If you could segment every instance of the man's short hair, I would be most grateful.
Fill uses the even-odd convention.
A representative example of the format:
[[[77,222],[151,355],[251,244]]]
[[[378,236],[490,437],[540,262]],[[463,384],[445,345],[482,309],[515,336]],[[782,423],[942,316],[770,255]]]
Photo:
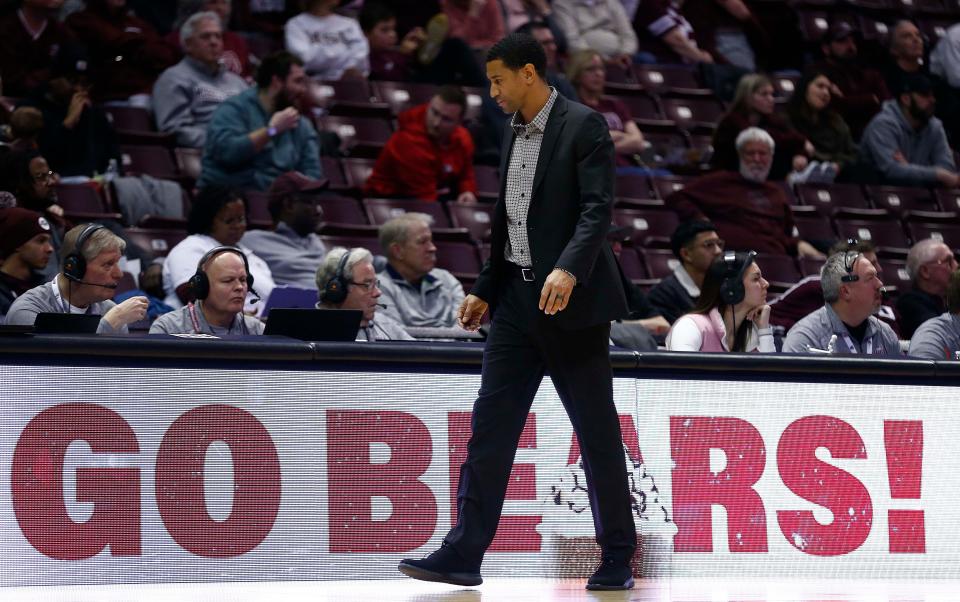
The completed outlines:
[[[872,241],[855,239],[848,239],[848,240],[838,242],[831,246],[827,254],[828,256],[837,253],[845,251],[855,251],[861,253],[876,253],[876,247]]]
[[[530,34],[520,33],[511,33],[494,44],[487,53],[487,62],[501,60],[507,68],[516,72],[527,64],[531,64],[540,78],[545,80],[547,60],[545,52],[541,44]]]
[[[533,31],[539,29],[550,29],[549,24],[541,19],[532,19],[517,27],[513,32],[532,36]]]
[[[741,131],[738,135],[735,142],[735,146],[738,153],[741,151],[743,146],[751,142],[761,142],[766,144],[770,149],[772,154],[775,150],[775,142],[771,135],[763,129],[756,127],[750,127]]]
[[[300,58],[286,51],[277,51],[266,56],[262,61],[256,72],[256,84],[259,89],[265,89],[269,87],[274,76],[284,81],[288,75],[293,65],[303,66],[304,64]]]
[[[936,250],[939,245],[944,244],[942,241],[930,238],[918,242],[911,247],[908,253],[906,263],[906,269],[911,281],[915,282],[919,275],[921,266],[934,260],[936,254]]]
[[[366,0],[363,5],[358,16],[358,21],[362,31],[367,34],[374,29],[379,23],[396,18],[396,13],[392,8],[383,2]]]
[[[452,85],[443,85],[436,91],[435,96],[440,98],[445,104],[455,104],[461,107],[461,120],[465,114],[467,106],[467,97],[464,91],[460,86]]]
[[[317,288],[321,295],[326,287],[327,283],[335,277],[340,262],[345,254],[350,253],[343,270],[343,277],[345,281],[352,281],[354,276],[354,269],[356,265],[366,262],[373,263],[373,255],[369,250],[359,247],[348,249],[341,247],[335,247],[326,254],[317,269],[315,277]]]
[[[88,263],[92,261],[105,250],[115,250],[123,254],[126,248],[126,242],[104,226],[88,236],[81,251],[84,258]],[[81,233],[91,224],[85,223],[74,227],[66,233],[60,251],[61,264],[69,255],[75,253],[77,240]]]
[[[179,30],[179,35],[181,47],[185,49],[187,40],[191,38],[201,22],[208,20],[212,20],[222,27],[222,23],[218,14],[211,11],[201,11],[194,14],[187,18]]]
[[[406,243],[409,237],[409,231],[412,226],[417,225],[424,224],[430,227],[433,221],[432,217],[428,214],[416,212],[408,212],[387,221],[380,227],[378,235],[381,248],[388,257],[391,255],[390,250],[391,245],[395,243],[402,245]]]
[[[948,311],[953,314],[960,313],[960,270],[955,270],[950,276],[946,291],[946,302]]]
[[[40,133],[44,126],[44,120],[42,112],[38,108],[27,106],[22,106],[17,108],[11,113],[9,123],[11,136],[14,140],[33,137]]]
[[[830,303],[836,302],[840,296],[840,289],[843,284],[842,278],[855,270],[857,259],[863,256],[855,250],[848,250],[830,255],[821,270],[821,285],[825,302]]]
[[[676,228],[671,237],[671,248],[675,257],[682,260],[680,252],[682,248],[689,246],[696,238],[700,234],[704,232],[712,232],[716,231],[716,227],[712,222],[703,220],[690,220],[682,223]]]

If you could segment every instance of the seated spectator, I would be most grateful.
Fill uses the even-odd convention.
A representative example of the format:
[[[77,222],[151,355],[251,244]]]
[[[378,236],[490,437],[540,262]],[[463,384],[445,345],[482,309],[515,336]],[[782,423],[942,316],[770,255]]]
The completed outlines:
[[[436,248],[433,243],[430,225],[431,219],[429,215],[410,212],[390,220],[379,228],[379,242],[389,262],[381,277],[379,286],[382,294],[383,313],[406,326],[419,327],[453,327],[457,325],[457,311],[465,296],[461,283],[448,271],[436,267]]]
[[[163,72],[154,85],[152,94],[153,108],[158,128],[162,131],[176,134],[178,146],[202,148],[206,141],[207,127],[216,108],[225,100],[247,89],[247,84],[240,76],[227,69],[223,60],[223,33],[219,16],[213,12],[198,12],[189,17],[180,28],[180,40],[186,55],[180,62]]]
[[[450,36],[462,39],[474,50],[485,51],[505,35],[505,28],[499,0],[441,0],[441,5],[448,18]]]
[[[951,360],[960,359],[957,354],[960,353],[960,271],[954,271],[950,275],[946,293],[946,312],[936,317],[926,320],[916,329],[911,340],[908,353],[910,357],[934,360]]]
[[[761,271],[754,260],[755,253],[736,253],[728,250],[722,257],[716,258],[707,271],[700,296],[692,311],[678,319],[671,328],[666,341],[667,350],[674,351],[717,352],[747,352],[758,351],[766,353],[776,352],[772,329],[769,324],[770,307],[766,302],[769,283],[762,277]]]
[[[714,60],[710,53],[698,47],[692,26],[680,12],[678,4],[675,0],[643,0],[639,5],[633,21],[633,26],[638,35],[640,47],[652,56],[657,63],[713,63]]]
[[[285,285],[311,289],[315,286],[316,270],[326,252],[326,247],[315,232],[322,216],[322,210],[317,203],[317,193],[325,189],[329,183],[322,180],[314,180],[296,172],[287,172],[276,179],[270,189],[269,210],[274,223],[274,230],[252,230],[245,233],[240,242],[259,256],[268,264],[272,276],[277,285]]]
[[[883,183],[905,186],[931,186],[958,187],[960,181],[953,155],[948,143],[942,122],[934,116],[935,101],[930,80],[921,73],[903,77],[896,99],[885,101],[882,110],[869,123],[861,141],[860,150],[860,160],[866,168],[872,169]]]
[[[202,256],[196,267],[196,271],[189,281],[192,297],[196,300],[179,309],[162,315],[150,326],[149,334],[207,334],[219,336],[226,335],[261,335],[265,324],[256,318],[244,315],[243,311],[247,295],[255,280],[248,269],[247,256],[237,247],[219,246],[212,249]]]
[[[66,24],[89,49],[95,77],[92,95],[96,100],[131,100],[144,106],[148,106],[150,90],[156,78],[162,71],[176,62],[178,52],[163,40],[151,25],[133,15],[126,6],[126,0],[86,0],[87,9],[68,16]]]
[[[310,177],[319,179],[323,176],[320,163],[318,138],[314,126],[293,107],[306,94],[307,82],[302,61],[289,53],[280,52],[267,56],[258,68],[256,86],[226,100],[215,110],[207,129],[207,140],[204,148],[199,189],[213,184],[241,189],[266,190],[279,175],[288,171],[298,171]]]
[[[836,87],[822,71],[809,71],[801,79],[787,107],[787,112],[790,126],[809,141],[813,147],[812,158],[825,168],[819,181],[831,181],[847,167],[856,162],[858,150],[849,128],[841,115],[831,108],[832,92]]]
[[[51,226],[43,216],[37,212],[15,207],[0,209],[0,323],[15,299],[45,281],[41,272],[47,265],[54,249],[51,243]]]
[[[822,290],[819,273],[804,278],[797,282],[771,303],[771,324],[782,328],[786,332],[799,320],[823,306]],[[859,252],[876,269],[878,278],[883,279],[883,269],[878,259],[875,247],[870,241],[852,239],[839,242],[830,248],[828,255],[846,251]],[[876,317],[891,327],[899,337],[900,328],[897,314],[891,305],[881,305],[876,312]]]
[[[396,27],[396,15],[392,8],[382,2],[366,1],[358,17],[359,24],[368,42],[370,67],[369,80],[403,81],[417,81],[415,75],[417,66],[416,53],[427,37],[422,27],[416,27],[408,31],[399,45]]]
[[[718,233],[731,249],[753,249],[762,253],[786,254],[820,258],[824,256],[810,244],[796,237],[792,213],[784,188],[767,180],[775,148],[774,141],[766,131],[751,126],[737,135],[735,144],[739,159],[739,171],[719,171],[697,178],[666,199],[666,205],[673,208],[683,220],[710,220],[716,225]]]
[[[499,0],[503,9],[505,30],[509,32],[517,32],[530,23],[542,23],[549,29],[556,41],[556,47],[565,53],[567,46],[566,39],[562,29],[557,23],[554,12],[549,0]]]
[[[198,262],[209,250],[219,246],[236,246],[245,253],[249,266],[249,273],[255,278],[256,290],[251,287],[244,312],[260,314],[262,307],[256,305],[260,297],[267,299],[275,286],[270,269],[266,262],[247,248],[238,244],[246,231],[247,202],[243,196],[223,187],[211,186],[201,191],[191,205],[187,226],[188,236],[171,250],[163,262],[162,280],[165,294],[164,303],[177,310],[190,300],[189,280],[195,273]]]
[[[953,148],[960,148],[960,22],[948,28],[946,33],[937,44],[930,55],[930,72],[934,82],[935,95],[938,99],[936,114],[943,122],[950,143]]]
[[[901,19],[896,22],[891,30],[889,40],[889,57],[884,69],[884,75],[888,89],[895,93],[903,88],[905,76],[919,74],[927,74],[928,70],[924,62],[925,49],[923,36],[916,24],[909,19]]]
[[[102,316],[97,332],[104,334],[128,333],[128,324],[144,319],[150,302],[143,296],[134,296],[116,305],[111,299],[122,277],[119,262],[125,250],[126,243],[100,224],[82,224],[67,232],[61,251],[62,269],[52,280],[29,290],[15,299],[6,315],[6,325],[33,325],[38,313],[94,314]]]
[[[239,76],[252,79],[253,71],[253,64],[251,60],[251,54],[246,40],[243,36],[229,29],[232,10],[232,0],[179,0],[177,18],[174,29],[166,36],[167,42],[183,49],[183,44],[180,34],[183,25],[189,17],[200,12],[212,12],[218,15],[222,30],[223,52],[221,58],[221,64],[228,70]]]
[[[332,81],[346,77],[353,78],[366,77],[369,71],[369,45],[357,21],[333,12],[342,0],[308,0],[304,3],[305,11],[288,21],[284,28],[286,50],[302,59],[307,75],[317,79]]]
[[[627,278],[618,263],[620,277],[626,296],[629,313],[627,318],[611,322],[610,340],[617,346],[638,351],[655,351],[657,347],[657,337],[663,337],[671,326],[657,309],[653,307],[643,290]],[[633,229],[629,227],[619,227],[612,225],[606,236],[618,261],[622,252],[622,243],[630,238]]]
[[[749,72],[757,71],[772,46],[770,37],[744,0],[683,0],[681,14],[689,20],[699,47],[710,54],[717,63],[734,65]]]
[[[593,50],[599,53],[607,62],[617,64],[624,68],[629,68],[633,62],[633,55],[638,51],[638,43],[636,34],[620,0],[552,0],[557,22],[563,30],[571,52]]]
[[[718,235],[715,227],[710,221],[690,220],[680,224],[671,236],[671,248],[675,257],[679,260],[672,274],[663,279],[649,291],[649,300],[655,311],[664,317],[668,323],[672,324],[682,315],[689,312],[695,304],[700,293],[706,273],[715,259],[723,253],[725,243]]]
[[[750,126],[765,130],[773,139],[776,149],[769,172],[769,180],[782,181],[791,170],[803,170],[807,164],[807,156],[815,150],[806,139],[775,112],[774,88],[768,77],[757,74],[747,74],[740,79],[732,105],[718,124],[713,136],[713,147],[712,166],[717,169],[737,171],[739,159],[735,144],[738,134]]]
[[[73,34],[55,18],[64,0],[23,0],[19,9],[0,16],[0,72],[3,78],[3,93],[8,96],[22,97],[49,78],[52,61],[59,49],[73,41]]]
[[[405,197],[432,201],[438,199],[441,189],[449,188],[453,197],[460,203],[476,202],[477,187],[473,165],[474,144],[469,131],[461,125],[466,109],[466,96],[461,88],[454,86],[445,86],[440,88],[427,104],[414,107],[402,113],[398,118],[399,128],[390,138],[378,157],[373,170],[364,187],[364,195],[376,197]]]
[[[559,69],[557,57],[559,45],[553,30],[545,21],[530,21],[515,31],[519,33],[528,33],[538,41],[543,48],[547,58],[546,69],[546,80],[549,85],[557,89],[558,93],[570,100],[579,100],[575,88]],[[499,110],[500,115],[504,113]]]
[[[821,284],[825,305],[797,322],[788,332],[783,345],[783,351],[789,353],[813,353],[820,352],[885,356],[900,356],[899,339],[892,329],[874,316],[882,302],[881,290],[883,285],[870,261],[857,251],[844,251],[830,256],[821,271]]]
[[[600,54],[591,50],[575,53],[570,59],[567,66],[567,77],[574,86],[581,102],[599,113],[605,118],[617,155],[618,173],[623,173],[631,168],[637,168],[637,162],[632,158],[643,152],[648,145],[625,104],[617,99],[603,96],[606,79],[606,67]]]
[[[930,319],[938,316],[946,310],[946,298],[948,285],[952,274],[957,270],[958,264],[950,247],[940,241],[931,238],[922,240],[911,247],[907,257],[906,269],[912,282],[912,289],[901,294],[897,299],[896,308],[900,315],[901,335],[903,339],[911,339],[917,328],[923,323]]]
[[[7,145],[11,151],[28,152],[39,152],[39,138],[44,127],[44,116],[37,108],[26,106],[20,106],[13,111],[10,116],[10,130],[11,142]]]
[[[363,314],[361,320],[357,340],[371,342],[387,340],[413,340],[401,324],[388,316],[382,314],[377,316],[378,302],[381,292],[373,263],[373,256],[368,250],[361,248],[348,249],[337,247],[328,252],[316,273],[316,284],[319,294],[318,309],[344,309],[361,310]]]
[[[850,127],[854,139],[859,139],[870,119],[880,111],[882,101],[889,99],[890,95],[882,74],[877,70],[864,64],[859,60],[857,42],[852,28],[846,21],[834,21],[819,45],[823,58],[812,67],[813,71],[823,72],[836,88],[832,91],[831,104],[843,117]]]

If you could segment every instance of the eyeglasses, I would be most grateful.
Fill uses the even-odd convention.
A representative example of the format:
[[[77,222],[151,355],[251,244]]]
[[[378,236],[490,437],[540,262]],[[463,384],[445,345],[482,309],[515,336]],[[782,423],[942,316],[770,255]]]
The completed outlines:
[[[948,257],[935,260],[928,262],[928,264],[945,265],[952,268],[956,268],[958,264],[956,258],[952,255],[948,256]]]
[[[379,289],[380,287],[380,280],[379,279],[372,281],[360,282],[350,281],[350,284],[360,287],[364,288],[365,292],[369,292],[375,287]]]
[[[51,170],[43,173],[33,174],[32,177],[35,182],[42,182],[54,180],[56,176],[55,172]]]

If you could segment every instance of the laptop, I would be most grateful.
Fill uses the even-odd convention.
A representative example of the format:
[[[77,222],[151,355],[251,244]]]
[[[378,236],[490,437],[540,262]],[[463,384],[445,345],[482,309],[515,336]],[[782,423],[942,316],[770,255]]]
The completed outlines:
[[[38,313],[34,323],[34,332],[40,334],[96,334],[101,319],[100,315],[92,314]]]
[[[359,310],[282,308],[276,307],[271,310],[264,332],[265,335],[281,335],[307,341],[355,341],[357,336],[363,311]]]

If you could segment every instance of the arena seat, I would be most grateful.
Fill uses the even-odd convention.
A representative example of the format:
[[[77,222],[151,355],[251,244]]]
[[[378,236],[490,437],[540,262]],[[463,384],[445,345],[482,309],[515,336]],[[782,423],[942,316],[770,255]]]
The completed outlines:
[[[935,189],[934,194],[939,206],[942,211],[960,211],[960,189]]]
[[[490,239],[493,216],[493,205],[486,203],[476,203],[466,204],[452,203],[447,206],[453,227],[460,228],[466,228],[470,233],[472,238],[477,241],[484,241]]]
[[[339,196],[324,196],[318,197],[317,202],[323,211],[323,215],[322,219],[327,222],[333,222],[337,223],[365,225],[369,223],[366,214],[357,200],[351,197]]]
[[[393,115],[398,115],[402,112],[417,105],[429,102],[437,90],[437,86],[430,84],[424,84],[408,82],[399,82],[377,81],[371,84],[376,98],[388,104]]]
[[[355,79],[345,79],[339,81],[325,82],[310,81],[308,91],[310,101],[330,115],[389,118],[391,114],[390,105],[375,98],[375,94],[367,80]]]
[[[942,241],[954,250],[960,249],[960,225],[957,212],[913,212],[904,219],[904,225],[911,241],[915,244],[921,240],[932,238]]]
[[[868,200],[860,186],[856,184],[797,184],[795,192],[799,204],[814,207],[823,215],[830,216],[839,208],[869,209],[870,205]]]
[[[469,243],[441,241],[434,240],[434,244],[437,248],[437,267],[448,270],[458,276],[463,275],[474,277],[479,273],[482,267],[478,249],[475,244]]]
[[[616,197],[635,199],[640,199],[655,198],[656,194],[649,180],[646,175],[625,174],[621,174],[616,176],[614,191]]]
[[[707,131],[712,132],[724,115],[724,107],[718,99],[705,97],[699,98],[661,97],[660,102],[663,108],[663,112],[666,118],[673,121],[680,127],[688,131]]]
[[[646,267],[648,276],[652,278],[662,279],[672,274],[674,267],[680,263],[670,250],[664,249],[635,249],[643,260]]]
[[[393,127],[389,119],[373,117],[341,116],[325,116],[317,120],[317,127],[322,130],[334,133],[341,139],[340,151],[347,155],[359,157],[376,158],[393,133]]]
[[[331,156],[321,156],[321,163],[324,175],[330,182],[330,187],[334,189],[345,189],[350,187],[345,175],[339,159]]]
[[[686,183],[692,178],[680,176],[658,176],[651,178],[651,185],[657,198],[666,200],[669,195],[683,188]]]
[[[478,192],[479,197],[495,200],[499,197],[501,185],[498,167],[486,165],[474,165],[474,169]]]
[[[821,242],[826,246],[831,245],[838,238],[829,219],[820,213],[815,207],[799,206],[794,206],[792,209],[794,223],[800,238],[812,243],[816,241]]]
[[[619,226],[629,226],[633,228],[631,239],[636,246],[651,247],[658,247],[669,246],[670,237],[679,224],[679,219],[675,212],[667,210],[658,210],[614,209],[613,214],[613,222]]]
[[[618,260],[625,276],[630,280],[642,280],[648,278],[646,267],[635,249],[629,246],[624,246],[621,250],[620,255]]]
[[[123,172],[128,175],[149,175],[159,179],[180,180],[180,174],[169,149],[163,146],[151,145],[130,145],[124,144],[120,146]]]
[[[712,96],[714,91],[703,86],[692,69],[686,66],[665,64],[663,65],[635,65],[633,69],[636,79],[644,89],[657,94],[667,94],[697,96]]]
[[[65,217],[75,222],[107,220],[115,220],[120,221],[122,217],[120,213],[111,210],[96,188],[89,184],[61,184],[55,186],[59,205],[64,209]]]
[[[349,188],[357,190],[361,190],[372,172],[375,164],[375,160],[367,158],[344,158],[340,162],[345,174],[346,183]]]
[[[940,208],[936,200],[928,189],[917,187],[875,186],[865,186],[866,193],[875,208],[887,210],[894,215],[898,215],[904,212],[917,210],[926,211],[938,211]]]
[[[158,257],[165,257],[169,251],[189,235],[185,230],[161,229],[127,228],[124,231],[126,236],[130,241],[138,246],[151,252]]]
[[[416,200],[392,199],[383,199],[365,198],[362,203],[370,224],[375,225],[381,225],[394,218],[408,212],[418,212],[430,215],[433,219],[432,227],[443,228],[448,228],[452,227],[442,203]]]
[[[877,213],[870,219],[853,219],[845,217],[837,217],[834,221],[837,231],[841,239],[857,239],[871,242],[878,248],[878,252],[883,248],[890,248],[899,251],[909,249],[910,245],[904,233],[899,220],[892,219],[885,213]],[[858,216],[864,218],[869,215],[865,211]]]
[[[783,290],[801,279],[801,275],[792,256],[764,253],[757,253],[756,262],[762,272],[763,277],[772,284]]]
[[[250,190],[242,192],[247,201],[247,225],[249,229],[268,229],[272,228],[273,222],[272,217],[269,211],[269,203],[270,197],[268,192]]]

